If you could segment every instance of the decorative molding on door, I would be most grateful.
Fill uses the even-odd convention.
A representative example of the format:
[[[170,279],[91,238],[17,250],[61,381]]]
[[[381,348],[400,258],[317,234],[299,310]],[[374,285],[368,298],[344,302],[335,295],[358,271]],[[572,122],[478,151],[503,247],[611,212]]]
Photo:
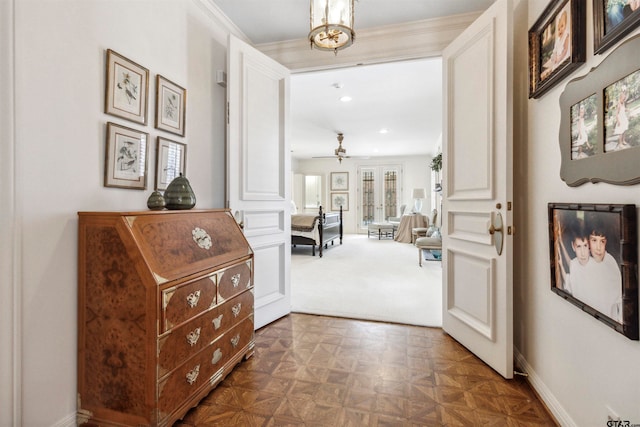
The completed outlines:
[[[488,232],[491,222],[491,212],[468,212],[456,210],[447,212],[449,236],[451,238],[462,240],[467,240],[486,245],[492,245],[492,237]]]
[[[260,210],[250,211],[243,211],[244,228],[244,232],[247,237],[266,235],[277,233],[284,232],[284,216],[285,214],[283,210]]]
[[[447,297],[447,310],[451,315],[491,341],[495,341],[495,297],[496,293],[495,268],[495,261],[491,258],[479,256],[471,253],[450,248],[447,251],[448,266],[447,264],[449,278],[473,285],[464,287],[465,292],[456,293],[453,287],[448,288],[450,293]],[[486,303],[482,310],[477,310],[479,300]]]

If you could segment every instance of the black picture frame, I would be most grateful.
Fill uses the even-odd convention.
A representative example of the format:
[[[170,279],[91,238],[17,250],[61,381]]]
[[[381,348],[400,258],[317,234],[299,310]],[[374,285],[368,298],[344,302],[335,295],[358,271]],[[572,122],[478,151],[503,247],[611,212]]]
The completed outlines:
[[[529,46],[529,98],[539,98],[569,74],[585,62],[586,52],[586,6],[584,0],[552,0],[528,32]],[[565,46],[564,50],[556,46]],[[558,37],[560,32],[565,35]]]
[[[631,340],[639,340],[637,248],[637,231],[636,206],[632,204],[548,203],[548,209],[551,285],[552,291]]]
[[[635,87],[640,81],[640,54],[640,36],[634,36],[617,47],[597,66],[591,69],[586,75],[578,77],[569,81],[560,97],[561,118],[559,132],[559,142],[561,157],[560,177],[568,186],[577,186],[590,182],[605,182],[616,185],[630,185],[640,183],[640,117],[635,111],[640,100]],[[588,156],[576,157],[573,152],[575,148],[575,126],[571,112],[574,106],[594,96],[596,100],[589,105],[596,110],[591,112],[598,120],[589,127],[589,141],[596,141]],[[634,94],[627,99],[627,108],[628,130],[624,131],[625,149],[616,148],[615,140],[620,138],[613,122],[613,115],[618,111],[615,104],[620,92],[620,88],[629,85]]]
[[[594,53],[599,54],[603,53],[640,25],[640,3],[636,0],[631,1],[625,0],[623,5],[621,1],[605,0],[593,0],[594,40]]]

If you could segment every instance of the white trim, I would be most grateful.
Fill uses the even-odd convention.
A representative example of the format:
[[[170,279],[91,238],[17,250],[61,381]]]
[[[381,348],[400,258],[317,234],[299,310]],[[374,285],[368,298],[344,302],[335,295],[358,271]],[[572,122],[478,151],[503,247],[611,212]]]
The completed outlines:
[[[257,44],[256,48],[293,71],[300,72],[351,66],[429,57],[440,56],[443,49],[478,17],[479,13],[474,12],[441,18],[423,20],[407,23],[360,30],[356,29],[356,37],[353,45],[335,55],[331,52],[323,52],[311,49],[307,39],[299,39],[280,42]]]
[[[567,427],[577,427],[577,425],[570,416],[551,391],[528,363],[522,354],[514,347],[514,354],[515,364],[519,369],[527,374],[529,383],[544,403],[560,425]]]
[[[247,36],[234,24],[212,0],[192,0],[205,14],[212,22],[213,24],[212,28],[220,28],[224,31],[225,41],[227,34],[231,34],[240,39],[246,43],[251,44],[251,42]]]
[[[22,425],[22,363],[22,312],[20,256],[21,252],[21,226],[16,206],[16,153],[15,114],[15,0],[0,1],[0,57],[7,59],[0,63],[0,146],[0,194],[3,194],[3,204],[0,214],[0,259],[0,379],[0,425]]]

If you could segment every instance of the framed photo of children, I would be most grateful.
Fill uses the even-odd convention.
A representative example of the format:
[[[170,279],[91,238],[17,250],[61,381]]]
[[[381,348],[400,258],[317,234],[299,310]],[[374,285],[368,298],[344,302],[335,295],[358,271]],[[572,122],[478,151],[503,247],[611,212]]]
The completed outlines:
[[[604,52],[640,25],[640,0],[593,0],[594,36],[594,53],[598,54]]]
[[[538,98],[555,85],[585,61],[586,51],[586,8],[584,0],[552,0],[542,14],[529,31],[529,98]]]
[[[156,107],[155,128],[183,136],[185,135],[186,99],[186,89],[172,82],[160,75],[156,77]]]
[[[636,206],[627,204],[582,204],[548,203],[551,280],[551,290],[562,297],[630,339],[639,340],[637,258],[637,241]]]
[[[559,101],[561,113],[559,140],[561,159],[560,177],[570,186],[577,186],[589,182],[605,182],[617,185],[631,185],[640,183],[640,100],[640,36],[634,36],[611,51],[604,60],[585,75],[572,79],[567,83]]]
[[[106,72],[107,78],[106,83],[105,106],[105,113],[116,116],[142,124],[147,124],[148,96],[148,86],[149,70],[141,66],[110,49],[109,48],[106,52],[107,71]]]
[[[107,132],[105,163],[104,182],[104,187],[113,187],[142,190],[146,190],[147,175],[148,143],[147,145],[148,134],[140,131],[108,122],[107,125]]]

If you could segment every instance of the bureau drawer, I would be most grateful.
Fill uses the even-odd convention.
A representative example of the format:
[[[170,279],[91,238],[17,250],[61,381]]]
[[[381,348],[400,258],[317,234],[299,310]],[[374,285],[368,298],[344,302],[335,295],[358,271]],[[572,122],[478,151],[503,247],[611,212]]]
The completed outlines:
[[[221,315],[222,313],[222,330],[227,330],[235,325],[240,321],[248,316],[253,314],[254,308],[254,296],[252,290],[248,290],[217,307]]]
[[[251,261],[247,261],[228,268],[220,272],[218,280],[219,284],[218,289],[218,303],[221,303],[244,291],[252,286]]]
[[[168,288],[162,291],[162,322],[160,334],[164,333],[172,328],[189,320],[216,305],[216,274],[212,275],[174,287]]]
[[[226,331],[243,319],[253,314],[253,295],[251,291],[246,291],[220,306],[213,309],[192,321],[172,330],[165,335],[159,338],[158,347],[158,378],[162,377],[177,366],[208,345],[217,338],[217,336]]]
[[[161,418],[165,416],[174,408],[179,406],[195,393],[205,386],[216,382],[223,377],[232,367],[227,365],[241,350],[251,343],[253,336],[253,317],[249,317],[226,333],[209,346],[189,360],[164,379],[158,383],[158,405]],[[227,372],[221,371],[224,367]]]
[[[158,378],[162,377],[177,366],[207,346],[213,341],[227,328],[223,329],[222,324],[223,313],[218,308],[214,308],[193,320],[177,328],[175,328],[159,338],[158,343]]]

